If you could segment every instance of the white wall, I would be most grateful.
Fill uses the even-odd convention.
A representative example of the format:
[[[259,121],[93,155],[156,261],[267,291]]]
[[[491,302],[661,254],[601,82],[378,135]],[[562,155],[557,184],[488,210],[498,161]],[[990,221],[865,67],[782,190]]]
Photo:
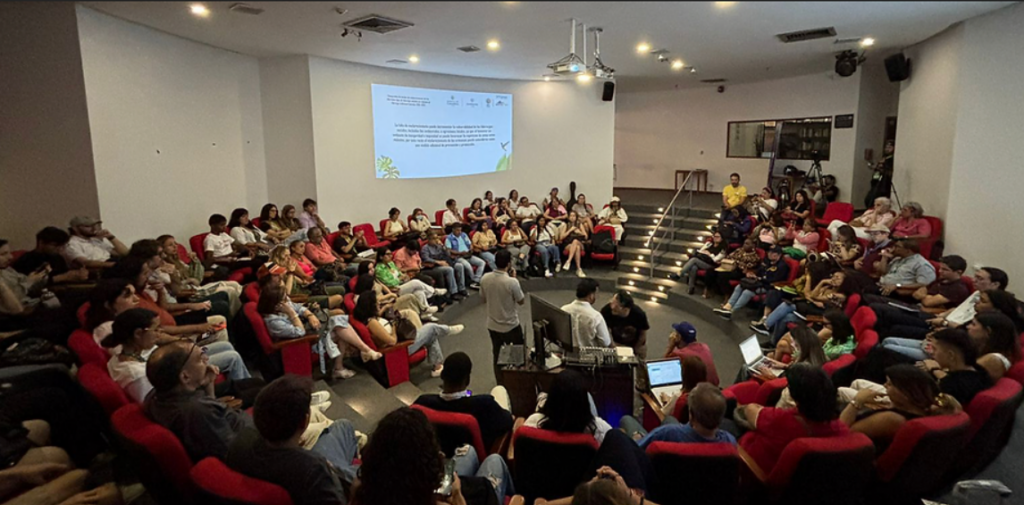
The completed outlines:
[[[625,85],[619,87],[616,99],[615,161],[617,166],[616,187],[629,187],[673,189],[675,171],[702,168],[710,170],[708,191],[720,191],[733,171],[739,173],[750,191],[760,190],[767,180],[768,159],[726,158],[727,122],[732,121],[783,119],[857,113],[859,79],[830,76],[823,73],[812,75],[726,87],[725,92],[720,94],[712,87],[673,90],[651,90]],[[849,201],[856,128],[832,130],[830,161],[822,162],[823,172],[835,175],[841,191],[840,199]],[[783,161],[776,161],[776,168],[791,164],[805,170],[810,165],[809,161]]]
[[[947,211],[947,251],[962,255],[972,264],[992,265],[1005,269],[1011,277],[1011,289],[1019,293],[1024,290],[1024,267],[1018,255],[1024,248],[1024,228],[1019,224],[1024,212],[1024,168],[1021,161],[1021,141],[1024,137],[1024,53],[1024,4],[1016,5],[966,23],[960,56],[959,99]]]
[[[0,2],[0,237],[10,241],[13,249],[34,248],[36,231],[48,225],[64,228],[75,214],[98,216],[100,209],[97,195],[84,84],[74,3],[44,2]]]
[[[886,116],[897,116],[899,96],[899,84],[888,81],[883,55],[873,55],[858,70],[861,79],[858,108],[855,119],[856,135],[853,165],[853,179],[851,188],[852,200],[858,208],[864,206],[864,199],[870,188],[871,170],[864,159],[865,149],[872,149],[874,162],[883,157]]]
[[[267,200],[258,60],[185,40],[78,7],[79,27],[100,208],[106,226],[125,242],[170,232],[183,242],[191,235],[208,230],[206,223],[210,213],[229,214],[234,207],[247,206],[255,213]]]
[[[485,190],[493,190],[496,196],[505,196],[514,187],[523,195],[539,200],[555,185],[567,196],[570,180],[595,204],[606,202],[611,197],[614,126],[615,117],[613,103],[601,101],[599,85],[581,86],[575,83],[531,82],[469,78],[397,70],[310,57],[310,72],[318,201],[321,214],[331,227],[341,220],[378,223],[392,206],[398,206],[405,216],[418,206],[432,216],[435,210],[443,209],[446,198],[455,198],[461,206],[468,206],[473,197],[482,197]],[[376,179],[374,164],[371,95],[371,83],[469,91],[513,93],[513,118],[515,157],[511,171],[506,172],[440,179],[398,180]]]
[[[911,76],[901,83],[893,181],[902,201],[917,201],[924,207],[926,214],[943,218],[947,217],[947,201],[949,196],[954,140],[957,130],[956,118],[960,108],[961,50],[963,35],[963,25],[959,24],[905,51],[905,55],[911,60]]]
[[[299,208],[303,199],[316,196],[316,181],[310,89],[309,56],[304,55],[275,58],[263,58],[259,60],[260,87],[267,177],[267,197],[280,208],[290,203]],[[249,209],[255,215],[259,210]]]

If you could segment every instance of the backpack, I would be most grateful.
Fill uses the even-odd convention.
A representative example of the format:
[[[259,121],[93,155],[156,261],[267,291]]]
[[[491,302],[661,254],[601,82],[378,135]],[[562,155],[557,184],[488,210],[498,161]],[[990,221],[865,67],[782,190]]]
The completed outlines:
[[[601,254],[615,254],[617,249],[615,241],[612,237],[612,232],[603,230],[602,231],[593,233],[592,240],[593,252]]]
[[[3,341],[3,346],[0,350],[0,367],[18,366],[23,365],[62,364],[69,367],[75,364],[75,357],[67,348],[45,339],[33,336],[31,332],[26,332],[21,335],[8,338]]]

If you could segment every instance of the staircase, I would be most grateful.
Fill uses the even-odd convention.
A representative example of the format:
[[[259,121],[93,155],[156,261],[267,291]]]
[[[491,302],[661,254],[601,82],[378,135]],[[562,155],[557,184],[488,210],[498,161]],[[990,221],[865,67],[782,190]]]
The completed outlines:
[[[716,225],[719,209],[705,209],[693,208],[681,190],[673,200],[674,206],[623,202],[629,218],[625,225],[626,235],[625,243],[619,246],[620,262],[617,269],[622,272],[617,281],[620,288],[633,293],[640,300],[656,302],[665,300],[673,289],[682,284],[669,278],[670,274],[678,274],[692,253],[701,247],[706,238],[711,235],[710,227]]]

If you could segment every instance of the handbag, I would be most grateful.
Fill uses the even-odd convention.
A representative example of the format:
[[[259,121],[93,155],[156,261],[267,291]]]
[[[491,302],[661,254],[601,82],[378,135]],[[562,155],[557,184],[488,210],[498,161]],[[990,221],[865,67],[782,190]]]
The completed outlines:
[[[395,327],[395,333],[396,337],[399,342],[415,340],[418,333],[418,329],[414,323],[409,319],[404,317],[399,314],[397,318],[392,323]]]
[[[75,362],[75,358],[67,348],[53,343],[44,339],[32,336],[31,332],[27,332],[19,336],[11,337],[3,341],[4,346],[0,351],[0,367],[27,365],[61,364],[71,367]]]
[[[715,269],[715,271],[720,272],[731,272],[736,270],[737,266],[734,260],[730,259],[724,259],[720,265],[720,266]]]
[[[761,280],[748,277],[744,277],[740,279],[740,286],[745,290],[756,291],[763,287]]]

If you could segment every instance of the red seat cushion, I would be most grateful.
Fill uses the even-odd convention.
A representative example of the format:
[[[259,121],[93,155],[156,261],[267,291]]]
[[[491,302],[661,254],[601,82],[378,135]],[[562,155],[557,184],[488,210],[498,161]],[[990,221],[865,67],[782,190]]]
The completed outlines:
[[[69,336],[68,345],[78,358],[79,362],[84,365],[90,363],[100,366],[105,370],[106,365],[110,358],[109,354],[100,346],[96,342],[92,333],[82,329],[77,329]]]
[[[189,473],[192,466],[192,462],[180,441],[172,432],[150,420],[143,412],[141,404],[129,404],[115,411],[111,418],[111,423],[116,433],[131,445],[131,451],[140,457],[140,461],[133,461],[133,466],[140,467],[142,480],[148,491],[159,496],[164,496],[176,494],[186,498],[192,496],[194,489]]]
[[[120,386],[111,379],[105,366],[102,367],[94,363],[85,363],[79,370],[77,377],[83,388],[87,391],[100,403],[107,415],[111,415],[122,407],[130,403],[128,398]]]
[[[209,457],[202,460],[191,469],[190,475],[197,487],[215,498],[233,503],[238,503],[254,505],[292,505],[292,500],[285,489],[277,485],[261,480],[248,477],[231,469],[217,458]]]
[[[420,405],[412,405],[412,408],[422,411],[427,417],[428,421],[434,426],[441,446],[446,455],[454,454],[454,449],[467,443],[473,446],[480,458],[484,457],[489,453],[484,445],[479,425],[475,417],[469,414],[434,410]]]

